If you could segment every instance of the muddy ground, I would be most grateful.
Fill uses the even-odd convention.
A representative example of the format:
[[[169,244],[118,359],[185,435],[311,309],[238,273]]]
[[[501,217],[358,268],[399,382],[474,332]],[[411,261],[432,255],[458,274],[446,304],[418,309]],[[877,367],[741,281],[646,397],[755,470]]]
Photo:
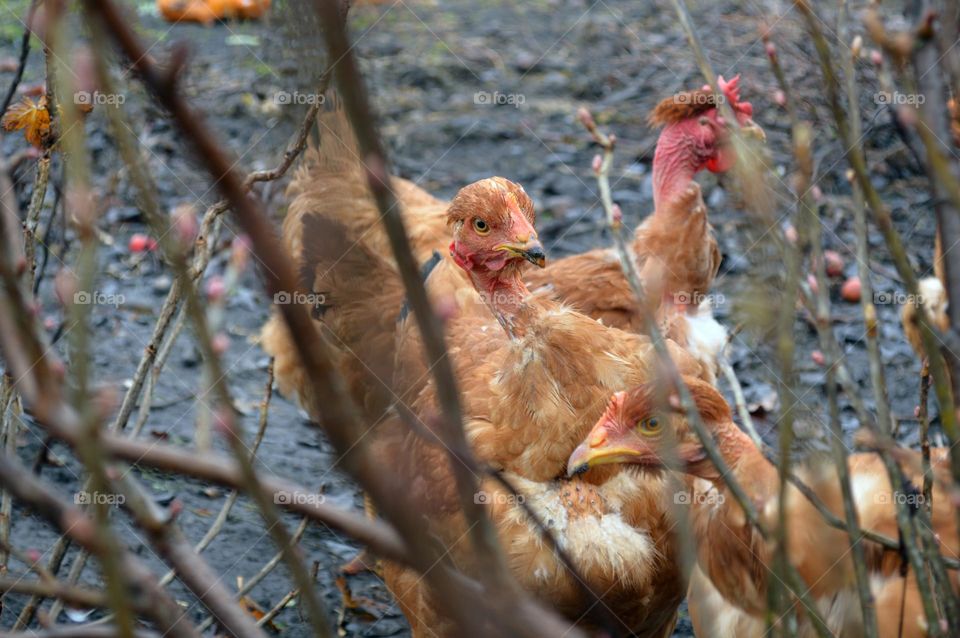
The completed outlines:
[[[631,227],[651,209],[650,167],[656,136],[644,121],[654,103],[678,90],[703,84],[669,2],[534,0],[523,2],[460,0],[400,0],[356,7],[350,23],[397,173],[446,198],[473,180],[497,173],[522,183],[534,199],[550,256],[557,257],[607,243],[590,163],[595,151],[573,115],[578,105],[590,106],[600,123],[620,137],[612,189]],[[324,62],[308,2],[277,0],[267,19],[256,23],[229,22],[208,27],[163,22],[151,2],[126,2],[154,56],[161,61],[174,43],[187,42],[191,54],[185,90],[247,171],[276,165],[305,108],[299,96],[310,94]],[[760,38],[761,25],[770,25],[803,116],[814,122],[824,244],[846,258],[846,276],[855,275],[853,224],[841,146],[832,132],[811,48],[787,2],[704,2],[690,8],[713,67],[726,76],[743,73],[744,94],[767,133],[767,160],[785,182],[792,167],[787,116],[773,101],[775,86]],[[86,126],[96,185],[104,201],[98,292],[124,296],[123,303],[94,307],[95,379],[122,394],[136,367],[170,283],[169,273],[155,256],[132,255],[127,248],[129,236],[146,230],[125,171],[121,171],[101,109],[95,109]],[[705,175],[701,180],[723,251],[717,314],[731,326],[745,320],[737,301],[754,292],[776,310],[783,266],[770,239],[794,211],[784,183],[773,182],[777,195],[764,215],[745,213],[733,184]],[[860,63],[867,148],[877,181],[920,274],[929,273],[934,223],[927,187],[892,126],[889,109],[875,101],[874,68],[866,61]],[[329,502],[361,510],[358,490],[337,471],[331,447],[291,401],[276,396],[259,458],[263,470],[323,489]],[[170,123],[135,81],[122,79],[125,106],[167,210],[185,202],[203,207],[217,200],[217,194],[184,152]],[[256,275],[249,274],[230,296],[227,320],[229,380],[250,432],[255,428],[269,361],[253,338],[268,312]],[[160,381],[144,437],[190,444],[201,395],[201,359],[186,331],[180,337]],[[205,556],[230,586],[257,573],[274,551],[256,510],[243,498]],[[749,323],[734,339],[731,358],[766,437],[776,440],[777,370],[768,332]],[[881,340],[889,390],[905,441],[915,440],[919,364],[902,337],[895,304],[881,305]],[[802,405],[799,448],[822,448],[825,417],[824,369],[811,359],[817,335],[799,314],[796,329],[799,388],[795,399]],[[180,524],[191,541],[207,531],[228,494],[196,482],[147,470],[135,470],[161,502],[184,501]],[[406,623],[381,582],[371,574],[350,578],[353,593],[369,600],[344,616],[345,635],[371,636],[407,635]],[[52,273],[76,258],[59,209],[51,222],[53,196],[49,196],[41,223],[51,250],[41,291],[41,311],[52,337],[61,327],[63,313],[52,293]],[[839,299],[839,278],[832,287],[834,330],[868,407],[873,407],[859,307]],[[339,610],[341,600],[334,582],[336,567],[354,554],[355,545],[316,524],[306,530],[302,550],[319,565],[319,579],[330,609]],[[14,513],[13,537],[18,546],[46,552],[58,535],[19,506]],[[71,492],[79,489],[83,474],[68,450],[53,444],[42,478]],[[903,291],[878,233],[871,230],[874,286],[887,294]],[[25,2],[12,0],[3,5],[0,58],[15,57]],[[252,599],[270,609],[293,586],[282,565],[253,590]],[[115,517],[125,542],[160,573],[164,568],[120,510]],[[17,454],[30,465],[43,448],[43,433],[25,416]],[[275,629],[293,637],[310,634],[294,606],[279,615]],[[279,220],[284,213],[283,184],[269,184],[259,190]],[[198,621],[206,615],[194,599],[176,582],[172,587],[185,612]],[[9,627],[25,601],[21,596],[5,597],[0,627]],[[42,63],[35,43],[23,86],[42,83]],[[32,187],[32,166],[16,172],[19,201],[25,205]],[[5,156],[26,146],[19,133],[1,139]],[[841,418],[848,433],[857,425],[844,398]],[[208,272],[223,273],[228,250],[221,250]],[[93,586],[99,575],[89,567],[81,579]],[[235,238],[228,216],[223,241]],[[682,622],[676,635],[688,635],[689,625]],[[5,88],[13,73],[3,72],[0,83]]]

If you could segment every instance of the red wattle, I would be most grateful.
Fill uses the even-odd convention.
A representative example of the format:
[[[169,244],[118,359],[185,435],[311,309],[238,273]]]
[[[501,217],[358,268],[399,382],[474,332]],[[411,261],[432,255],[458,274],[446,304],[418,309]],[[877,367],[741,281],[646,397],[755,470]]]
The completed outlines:
[[[450,255],[458,266],[464,270],[470,271],[472,266],[471,260],[467,257],[462,255],[457,248],[456,241],[452,241],[449,247]]]

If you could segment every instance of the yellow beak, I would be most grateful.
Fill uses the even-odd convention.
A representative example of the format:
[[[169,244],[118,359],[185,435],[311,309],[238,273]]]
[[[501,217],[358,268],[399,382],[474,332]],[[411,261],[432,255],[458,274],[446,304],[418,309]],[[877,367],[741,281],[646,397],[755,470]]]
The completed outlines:
[[[579,445],[574,451],[568,460],[567,475],[572,476],[582,473],[596,466],[609,464],[634,462],[638,457],[637,452],[631,448],[613,445],[609,447],[592,446],[589,439]]]
[[[496,246],[497,250],[505,251],[517,256],[521,257],[541,268],[545,268],[546,258],[542,244],[535,238],[525,242],[506,243]]]

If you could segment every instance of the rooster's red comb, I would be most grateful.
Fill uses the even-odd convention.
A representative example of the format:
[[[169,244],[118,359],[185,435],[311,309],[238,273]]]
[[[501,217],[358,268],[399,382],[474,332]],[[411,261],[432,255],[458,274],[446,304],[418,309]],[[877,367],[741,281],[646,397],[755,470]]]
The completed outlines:
[[[718,88],[732,108],[736,111],[752,116],[753,111],[751,102],[742,102],[740,98],[740,83],[741,75],[738,74],[728,81],[720,74],[717,79]],[[704,85],[703,90],[707,91],[711,90],[710,85]]]

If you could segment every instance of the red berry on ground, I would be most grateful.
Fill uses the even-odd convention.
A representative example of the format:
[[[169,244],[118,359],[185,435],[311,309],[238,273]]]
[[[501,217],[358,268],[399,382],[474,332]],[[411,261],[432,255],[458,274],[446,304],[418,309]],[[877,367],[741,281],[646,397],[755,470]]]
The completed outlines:
[[[860,301],[861,297],[861,282],[858,276],[848,278],[841,287],[840,293],[842,298],[846,301],[854,303]]]
[[[831,250],[826,250],[824,253],[824,261],[826,273],[829,277],[838,277],[843,274],[844,262],[842,257],[838,252]]]

